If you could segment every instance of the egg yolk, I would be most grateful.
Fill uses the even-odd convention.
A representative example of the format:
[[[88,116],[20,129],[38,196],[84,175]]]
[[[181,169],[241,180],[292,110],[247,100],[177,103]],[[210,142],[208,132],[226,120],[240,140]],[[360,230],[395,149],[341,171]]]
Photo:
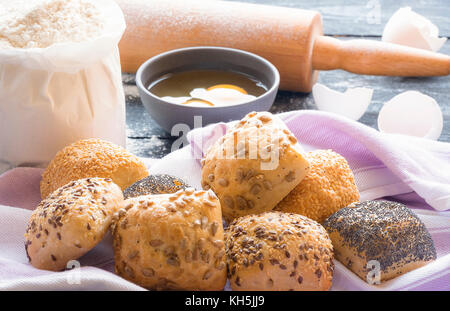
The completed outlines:
[[[248,94],[246,90],[240,87],[234,85],[228,84],[220,84],[212,86],[206,89],[209,91],[214,89],[223,88],[228,89],[232,89],[238,91],[243,94]]]

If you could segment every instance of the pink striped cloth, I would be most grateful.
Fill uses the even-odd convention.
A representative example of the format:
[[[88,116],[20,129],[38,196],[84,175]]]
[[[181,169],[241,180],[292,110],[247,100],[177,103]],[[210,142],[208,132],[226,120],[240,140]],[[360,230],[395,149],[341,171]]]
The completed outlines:
[[[402,136],[383,134],[359,123],[328,113],[312,111],[298,111],[279,115],[299,140],[306,150],[323,149],[331,149],[346,157],[355,175],[357,185],[360,191],[362,200],[385,198],[401,202],[412,208],[425,224],[430,232],[434,241],[438,258],[432,263],[379,285],[369,285],[335,260],[336,267],[332,290],[450,290],[450,144]],[[140,290],[143,289],[113,274],[113,257],[110,237],[105,238],[100,244],[80,260],[81,267],[75,270],[60,272],[39,271],[28,264],[23,243],[23,235],[32,210],[40,201],[39,184],[42,169],[32,168],[17,168],[0,175],[0,290]],[[184,148],[174,152],[157,162],[153,162],[149,172],[171,174],[184,179],[193,186],[200,187],[200,169],[199,158],[214,141],[224,135],[230,124],[216,124],[191,131],[188,137],[191,144]]]

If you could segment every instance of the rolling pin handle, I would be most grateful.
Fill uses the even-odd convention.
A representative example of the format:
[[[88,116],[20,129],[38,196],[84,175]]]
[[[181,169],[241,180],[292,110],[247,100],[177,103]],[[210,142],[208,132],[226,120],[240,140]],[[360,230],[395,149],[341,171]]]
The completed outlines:
[[[450,74],[450,56],[425,50],[389,43],[371,40],[366,40],[358,39],[354,40],[342,41],[332,37],[320,36],[315,39],[313,51],[312,62],[313,69],[324,70],[343,69],[350,72],[358,74],[375,75],[400,76],[445,76]]]

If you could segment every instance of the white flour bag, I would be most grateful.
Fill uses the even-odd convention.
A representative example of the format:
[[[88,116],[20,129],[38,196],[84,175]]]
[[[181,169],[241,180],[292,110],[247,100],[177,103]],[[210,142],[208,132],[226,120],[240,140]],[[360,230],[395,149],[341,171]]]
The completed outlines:
[[[125,102],[122,82],[118,43],[125,29],[125,21],[122,11],[113,0],[0,0],[0,170],[16,166],[45,166],[60,149],[80,139],[94,137],[104,139],[125,146]]]

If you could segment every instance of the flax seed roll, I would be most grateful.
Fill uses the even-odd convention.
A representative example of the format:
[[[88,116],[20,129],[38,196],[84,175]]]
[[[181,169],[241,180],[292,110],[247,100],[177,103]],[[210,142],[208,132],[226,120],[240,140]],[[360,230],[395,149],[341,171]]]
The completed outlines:
[[[151,195],[132,198],[124,201],[124,208],[118,212],[113,231],[114,241],[115,267],[116,273],[128,280],[148,289],[165,290],[222,290],[226,283],[226,271],[224,237],[220,204],[215,194],[211,191],[195,191],[191,188],[171,194]]]
[[[83,178],[92,177],[110,178],[123,190],[135,182],[149,175],[148,171],[144,163],[138,158],[123,148],[110,142],[98,139],[86,139],[75,142],[59,151],[43,173],[40,186],[42,199],[46,197],[56,189],[71,181]]]
[[[274,208],[283,212],[298,213],[321,223],[332,214],[340,209],[345,207],[354,202],[359,201],[360,195],[355,183],[354,176],[345,158],[338,154],[330,150],[315,150],[317,151],[307,152],[305,156],[311,166],[305,178]]]
[[[112,217],[120,207],[123,200],[122,190],[110,179],[96,178],[87,178],[71,182],[56,190],[39,204],[32,214],[25,235],[25,247],[29,261],[36,268],[55,271],[63,270],[69,261],[79,258],[90,250],[102,240],[112,221]]]
[[[234,220],[227,229],[225,234],[227,255],[228,275],[233,290],[245,290],[282,291],[293,290],[297,291],[308,290],[328,290],[331,286],[334,267],[333,260],[333,248],[330,240],[324,228],[316,222],[301,215],[271,211],[257,215],[249,215]]]
[[[308,171],[308,161],[304,158],[302,149],[293,135],[278,117],[267,112],[252,112],[242,119],[234,128],[230,130],[207,151],[202,163],[202,188],[211,189],[219,196],[224,217],[228,221],[241,216],[259,213],[272,210],[304,177]]]
[[[325,221],[324,225],[329,234],[335,249],[335,256],[339,261],[365,281],[372,282],[389,280],[407,272],[420,267],[436,259],[436,251],[430,234],[423,223],[412,210],[400,203],[383,200],[367,201],[353,204],[336,212]],[[379,274],[375,269],[377,264],[379,267]]]

